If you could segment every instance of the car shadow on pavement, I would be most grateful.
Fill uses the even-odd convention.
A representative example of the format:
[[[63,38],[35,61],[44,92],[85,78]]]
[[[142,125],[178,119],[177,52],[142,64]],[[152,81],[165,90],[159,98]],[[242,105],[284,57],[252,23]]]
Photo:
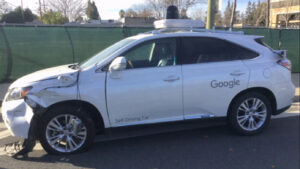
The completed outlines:
[[[138,168],[207,168],[228,168],[232,169],[255,168],[272,168],[276,165],[276,168],[299,168],[299,116],[280,119],[275,119],[271,121],[271,125],[263,133],[253,136],[240,136],[235,134],[225,125],[213,127],[208,127],[179,131],[123,139],[94,143],[90,150],[79,154],[63,156],[48,155],[43,151],[37,151],[30,153],[28,158],[21,158],[17,160],[33,163],[41,163],[44,167],[48,166],[55,169],[55,165],[63,163],[72,167],[116,169],[117,168],[127,168],[131,169]]]

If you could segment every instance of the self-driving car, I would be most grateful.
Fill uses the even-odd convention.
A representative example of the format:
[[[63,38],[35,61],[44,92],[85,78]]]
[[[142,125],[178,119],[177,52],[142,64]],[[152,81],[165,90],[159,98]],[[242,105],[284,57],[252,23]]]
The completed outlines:
[[[186,121],[194,119],[208,119],[218,117],[226,117],[233,130],[242,135],[253,135],[261,132],[268,126],[271,116],[285,111],[291,105],[295,88],[291,80],[291,63],[287,58],[285,51],[275,51],[262,42],[263,36],[245,35],[241,32],[209,30],[186,27],[175,27],[171,26],[144,33],[124,39],[101,51],[83,63],[66,65],[41,70],[17,79],[9,88],[2,105],[2,115],[5,123],[11,134],[17,137],[27,139],[33,138],[39,140],[44,149],[49,153],[60,154],[67,154],[79,152],[87,149],[92,143],[96,133],[111,128],[180,121]]]

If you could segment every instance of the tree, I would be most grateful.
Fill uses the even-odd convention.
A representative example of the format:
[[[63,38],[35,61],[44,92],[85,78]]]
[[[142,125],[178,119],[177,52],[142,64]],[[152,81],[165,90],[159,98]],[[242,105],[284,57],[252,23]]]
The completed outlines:
[[[166,15],[166,11],[168,6],[173,5],[177,6],[179,11],[179,15],[182,16],[186,16],[186,12],[187,12],[189,8],[199,3],[204,2],[206,1],[204,0],[146,0],[146,4],[152,9],[153,14],[157,19],[161,19],[165,17]]]
[[[86,10],[86,15],[87,15],[89,19],[94,20],[98,20],[100,18],[99,15],[98,11],[97,6],[96,6],[94,1],[92,2],[89,0],[88,0],[88,4]]]
[[[48,11],[44,13],[42,18],[40,18],[43,23],[46,24],[63,24],[68,22],[68,18],[63,16],[61,12],[56,12],[51,10],[49,11]]]
[[[134,10],[137,15],[137,17],[152,17],[154,16],[153,13],[152,9],[148,6],[144,4],[137,4],[132,6],[132,10]]]
[[[61,16],[68,18],[69,21],[75,21],[76,19],[77,18],[84,15],[84,12],[86,8],[86,4],[84,0],[48,0],[48,4],[47,5],[52,11],[59,12],[63,15]]]
[[[183,19],[188,19],[187,12],[185,9],[181,11],[180,14],[180,18]]]
[[[136,11],[135,12],[132,8],[128,8],[130,9],[126,10],[125,15],[125,17],[137,17],[138,15]]]
[[[230,24],[232,10],[232,6],[230,2],[230,0],[228,0],[227,5],[225,9],[224,14],[223,24],[227,26],[231,25]]]
[[[0,0],[0,15],[2,15],[7,13],[12,10],[11,8],[5,0]]]
[[[294,2],[292,1],[294,0],[291,0],[286,2],[285,1],[286,5],[285,11],[284,14],[285,25],[286,29],[288,26],[291,15],[292,14],[289,14],[290,5],[291,7]]]
[[[262,3],[259,1],[255,11],[254,13],[255,23],[256,26],[266,26],[267,18],[267,12],[266,14],[267,8],[267,3],[265,2]]]
[[[241,11],[236,11],[235,14],[235,23],[239,23],[238,24],[242,23],[243,19],[243,13],[239,12]]]
[[[215,15],[214,23],[215,21],[214,25],[217,27],[223,26],[223,20],[221,12],[217,12]]]
[[[10,12],[3,15],[2,16],[1,22],[12,23],[18,23],[31,22],[36,18],[37,18],[31,11],[30,9],[26,8],[25,11],[22,11],[21,7],[17,7],[16,9],[15,7],[15,10]],[[23,18],[23,14],[24,12],[24,16]]]
[[[122,8],[119,12],[119,16],[121,19],[125,17],[125,12]]]
[[[24,11],[24,21],[27,22],[32,22],[33,20],[37,18],[37,16],[33,14],[31,10],[28,8],[27,7]]]
[[[256,26],[265,26],[266,24],[267,16],[266,12],[267,10],[267,6],[266,2],[261,3],[259,0],[257,4],[253,2],[252,4],[249,0],[246,10],[246,11],[243,18],[243,23],[246,23],[247,25]]]
[[[249,0],[248,3],[246,10],[245,19],[245,23],[248,25],[254,25],[255,21],[254,20],[254,12],[256,8],[256,6],[254,2],[252,4]]]
[[[204,21],[206,16],[206,14],[201,7],[196,9],[192,11],[191,10],[190,16],[192,19]]]

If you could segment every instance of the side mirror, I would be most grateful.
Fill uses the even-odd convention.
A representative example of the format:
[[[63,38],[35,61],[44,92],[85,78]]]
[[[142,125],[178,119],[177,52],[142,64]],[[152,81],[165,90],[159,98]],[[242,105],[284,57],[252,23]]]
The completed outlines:
[[[127,63],[126,58],[122,56],[118,56],[120,57],[115,58],[111,64],[110,63],[109,70],[110,72],[119,71],[126,69]]]

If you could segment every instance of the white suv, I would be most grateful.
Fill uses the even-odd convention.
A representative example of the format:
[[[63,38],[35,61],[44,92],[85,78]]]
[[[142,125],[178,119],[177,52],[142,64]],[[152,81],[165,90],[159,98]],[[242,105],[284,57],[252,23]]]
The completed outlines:
[[[291,81],[290,62],[282,52],[272,50],[260,41],[264,37],[244,35],[239,32],[174,29],[167,28],[146,33],[124,39],[105,49],[81,64],[66,65],[39,71],[20,78],[10,86],[2,107],[3,118],[6,125],[13,135],[25,139],[34,138],[39,139],[45,150],[50,153],[63,154],[68,154],[84,150],[92,143],[96,132],[108,128],[133,125],[137,125],[218,117],[227,117],[229,123],[236,132],[245,135],[249,135],[259,133],[268,125],[271,115],[276,115],[284,111],[291,105],[295,88]]]

